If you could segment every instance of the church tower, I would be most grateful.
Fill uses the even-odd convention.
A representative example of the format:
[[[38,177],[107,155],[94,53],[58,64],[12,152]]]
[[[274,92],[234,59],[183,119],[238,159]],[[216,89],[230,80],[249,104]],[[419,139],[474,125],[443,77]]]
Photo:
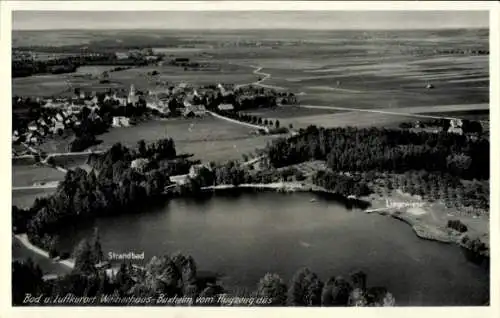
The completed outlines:
[[[133,84],[131,84],[129,93],[127,102],[131,104],[134,104],[135,106],[136,100],[135,89]]]

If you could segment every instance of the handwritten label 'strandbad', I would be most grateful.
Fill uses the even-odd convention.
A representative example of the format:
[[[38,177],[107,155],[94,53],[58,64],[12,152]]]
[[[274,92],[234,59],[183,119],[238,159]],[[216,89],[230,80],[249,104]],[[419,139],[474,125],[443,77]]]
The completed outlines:
[[[30,294],[26,294],[23,303],[27,305],[71,305],[82,306],[115,305],[134,306],[145,305],[184,306],[190,306],[194,305],[203,306],[215,305],[228,306],[258,306],[271,304],[272,299],[267,297],[240,297],[236,296],[220,295],[208,297],[199,297],[195,298],[183,296],[175,296],[171,297],[161,294],[157,296],[144,297],[130,296],[104,295],[90,297],[82,296],[77,296],[71,293],[63,295],[47,296],[42,294],[35,296]]]

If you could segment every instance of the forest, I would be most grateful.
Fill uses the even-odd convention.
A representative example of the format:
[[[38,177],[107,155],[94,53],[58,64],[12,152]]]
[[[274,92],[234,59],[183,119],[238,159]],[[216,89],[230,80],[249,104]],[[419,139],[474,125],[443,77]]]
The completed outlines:
[[[77,68],[81,66],[98,65],[135,65],[133,66],[147,65],[147,61],[144,59],[132,58],[120,60],[113,54],[83,55],[78,55],[47,60],[12,60],[12,78],[29,76],[37,74],[53,74],[70,73],[75,72]]]
[[[382,129],[377,128],[361,129],[351,127],[326,129],[309,126],[306,130],[302,129],[298,135],[287,139],[281,138],[268,145],[266,150],[272,167],[283,167],[311,160],[325,160],[329,170],[338,173],[347,173],[361,176],[363,182],[367,184],[382,179],[381,184],[390,189],[401,188],[405,191],[433,199],[446,198],[449,204],[457,200],[465,206],[477,207],[485,209],[489,208],[489,140],[483,136],[476,138],[445,132],[435,133]],[[336,187],[335,181],[330,186],[324,178],[331,178],[327,172],[315,177],[316,183],[329,187]]]
[[[78,220],[117,213],[134,213],[146,198],[151,202],[164,200],[165,192],[165,187],[171,184],[169,175],[188,173],[190,166],[196,163],[185,158],[178,158],[173,139],[164,139],[147,145],[143,141],[139,142],[137,149],[129,149],[118,143],[114,145],[104,154],[91,156],[89,163],[94,169],[89,173],[79,168],[69,171],[53,195],[43,198],[37,198],[30,209],[24,210],[13,207],[13,227],[14,233],[26,232],[31,242],[36,245],[45,248],[53,255],[62,254],[56,250],[57,242],[57,230]]]

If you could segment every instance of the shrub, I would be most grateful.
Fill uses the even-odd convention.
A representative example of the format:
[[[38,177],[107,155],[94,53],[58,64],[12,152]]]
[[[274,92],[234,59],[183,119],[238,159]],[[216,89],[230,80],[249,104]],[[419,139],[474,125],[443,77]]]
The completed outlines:
[[[448,220],[447,227],[455,230],[461,233],[467,232],[468,229],[466,225],[464,224],[459,220]]]

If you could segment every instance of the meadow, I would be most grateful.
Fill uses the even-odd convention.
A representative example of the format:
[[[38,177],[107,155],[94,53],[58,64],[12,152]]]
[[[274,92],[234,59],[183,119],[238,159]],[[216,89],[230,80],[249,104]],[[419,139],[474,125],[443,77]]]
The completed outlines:
[[[21,165],[17,164],[12,166],[12,186],[15,187],[30,186],[36,183],[45,183],[55,181],[59,181],[64,179],[64,173],[56,169],[41,165]]]
[[[155,89],[161,81],[170,85],[183,82],[195,85],[223,83],[244,84],[256,82],[262,75],[252,73],[259,67],[261,73],[271,74],[261,84],[295,93],[301,105],[323,106],[356,109],[374,109],[393,112],[434,114],[442,116],[459,112],[489,109],[489,55],[472,55],[464,50],[489,49],[488,30],[466,30],[412,31],[320,31],[260,30],[204,31],[201,37],[199,31],[167,31],[134,32],[106,31],[98,34],[62,32],[61,42],[70,42],[71,34],[84,45],[109,50],[120,39],[119,51],[128,45],[144,45],[154,43],[153,48],[170,58],[183,57],[206,66],[201,68],[182,67],[166,64],[155,66],[139,67],[110,73],[110,84],[99,84],[96,79],[75,76],[71,74],[34,76],[29,78],[17,78],[13,80],[13,94],[53,94],[70,91],[70,87],[80,87],[97,91],[111,87],[128,89],[132,83],[139,90]],[[115,129],[101,136],[103,143],[95,148],[106,148],[116,141],[134,144],[140,139],[155,140],[167,136],[173,137],[182,151],[197,153],[205,158],[225,158],[221,155],[210,155],[217,149],[226,156],[232,152],[239,153],[269,137],[250,137],[244,127],[229,127],[229,123],[208,123],[208,118],[203,124],[200,120],[144,123],[134,127]],[[298,128],[312,124],[328,126],[393,126],[410,118],[391,114],[351,112],[345,110],[311,109],[294,108],[254,109],[250,113],[269,119],[279,119],[282,125],[292,125]],[[105,68],[94,67],[78,71],[96,75]],[[26,44],[32,34],[28,33],[21,37]],[[57,42],[57,37],[43,36]],[[443,50],[458,50],[452,54]],[[151,75],[156,70],[158,75]]]
[[[291,118],[285,118],[279,119],[281,126],[288,126],[291,124],[295,129],[304,128],[310,125],[322,126],[327,128],[336,127],[349,127],[347,126],[364,128],[373,127],[378,127],[393,128],[397,127],[400,123],[414,121],[414,117],[407,116],[386,114],[365,112],[348,111],[346,112],[340,112],[333,114],[327,114],[306,116]]]
[[[136,147],[138,141],[143,140],[147,142],[152,142],[164,138],[173,138],[179,153],[193,153],[195,158],[205,161],[218,160],[241,159],[242,154],[253,151],[258,147],[264,147],[267,141],[276,137],[270,136],[254,136],[250,128],[208,116],[200,118],[184,119],[152,120],[128,127],[116,128],[110,129],[107,133],[97,136],[102,143],[91,148],[97,150],[107,149],[115,143],[120,142],[129,147]]]
[[[304,108],[296,106],[281,106],[283,107],[263,108],[246,111],[243,113],[247,114],[261,117],[263,119],[286,119],[307,116],[334,114],[343,111],[331,109],[312,109]]]
[[[56,192],[56,188],[49,188],[45,189],[41,188],[39,189],[28,189],[18,190],[12,191],[12,205],[21,208],[30,208],[33,204],[37,198],[47,197]]]
[[[258,67],[262,67],[261,71],[272,75],[261,84],[281,88],[297,94],[302,104],[359,108],[394,108],[420,106],[489,103],[489,55],[451,54],[443,53],[444,50],[488,49],[488,30],[402,31],[342,31],[330,32],[318,31],[257,30],[205,31],[201,37],[198,31],[162,31],[140,32],[103,31],[99,34],[78,33],[61,31],[61,42],[68,42],[73,33],[73,40],[82,39],[82,45],[90,43],[96,47],[109,48],[112,44],[111,39],[120,39],[122,45],[155,43],[154,50],[165,54],[169,57],[186,57],[194,61],[211,67],[194,69],[169,65],[142,67],[110,73],[111,84],[101,85],[96,80],[75,78],[71,75],[38,76],[13,79],[13,94],[54,94],[65,90],[67,80],[73,85],[99,90],[107,87],[128,88],[132,83],[140,90],[154,89],[159,81],[174,83],[186,82],[195,85],[213,84],[218,82],[240,84],[252,83],[260,77],[252,72]],[[32,32],[15,34],[20,42],[28,43]],[[47,43],[58,42],[55,36],[46,35]],[[239,41],[253,41],[256,45],[238,45]],[[87,71],[93,74],[102,70],[97,67]],[[156,77],[148,74],[155,70],[160,73]],[[425,88],[428,83],[433,85],[433,89]],[[170,43],[163,48],[160,43]]]

